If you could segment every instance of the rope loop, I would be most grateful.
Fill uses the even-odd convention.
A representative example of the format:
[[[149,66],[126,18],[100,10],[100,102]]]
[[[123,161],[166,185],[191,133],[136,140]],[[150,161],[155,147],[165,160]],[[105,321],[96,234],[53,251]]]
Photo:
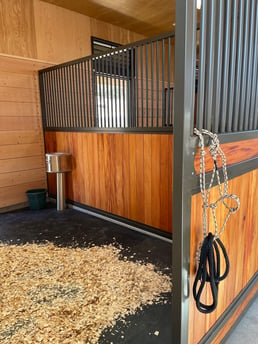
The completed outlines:
[[[235,194],[228,194],[228,179],[226,165],[226,157],[220,146],[218,136],[210,131],[203,129],[200,131],[195,128],[194,132],[199,138],[201,148],[200,153],[200,171],[199,175],[200,183],[200,188],[202,199],[203,235],[203,239],[199,249],[196,253],[196,257],[199,263],[193,287],[193,295],[196,302],[197,309],[203,313],[211,313],[217,307],[218,297],[218,290],[219,282],[223,280],[228,275],[229,269],[229,261],[225,247],[219,238],[223,232],[230,215],[236,212],[240,207],[240,200]],[[209,137],[209,152],[214,161],[211,179],[206,191],[205,157],[206,153],[204,146],[204,134]],[[220,201],[228,211],[220,229],[219,230],[216,216],[216,210]],[[213,302],[210,304],[205,304],[200,301],[203,290],[207,283],[210,288]],[[209,203],[210,192],[216,177],[220,196],[215,202]],[[208,227],[207,214],[209,208],[211,210],[214,226],[214,233],[208,232]],[[222,166],[222,172],[224,180],[222,185],[217,162],[217,156],[221,156]],[[220,257],[221,253],[224,258],[225,264],[225,270],[223,274],[220,273]],[[226,203],[227,200],[233,200],[236,204],[234,207]]]

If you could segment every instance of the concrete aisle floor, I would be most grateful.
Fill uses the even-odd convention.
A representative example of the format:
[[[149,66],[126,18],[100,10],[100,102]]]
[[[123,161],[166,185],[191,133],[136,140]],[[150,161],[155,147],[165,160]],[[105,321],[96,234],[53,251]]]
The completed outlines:
[[[258,343],[258,296],[256,296],[244,316],[232,331],[228,337],[228,338],[223,341],[223,344],[253,344]]]
[[[76,244],[79,246],[86,247],[93,244],[97,245],[110,244],[121,245],[124,249],[121,253],[128,256],[128,252],[136,254],[134,259],[152,263],[156,266],[163,272],[171,276],[171,268],[172,244],[168,242],[157,239],[86,214],[72,209],[67,209],[63,212],[57,212],[53,205],[49,204],[47,208],[34,211],[27,209],[0,215],[0,241],[14,244],[29,243],[35,242],[40,243],[48,241],[52,242],[57,245],[70,246]],[[167,344],[172,343],[171,322],[171,294],[167,296],[168,303],[148,306],[134,315],[128,318],[129,322],[125,324],[117,322],[116,327],[111,331],[107,330],[99,342],[101,344],[111,343],[144,344]],[[159,331],[159,335],[155,336],[155,331]],[[121,332],[124,338],[121,342]]]

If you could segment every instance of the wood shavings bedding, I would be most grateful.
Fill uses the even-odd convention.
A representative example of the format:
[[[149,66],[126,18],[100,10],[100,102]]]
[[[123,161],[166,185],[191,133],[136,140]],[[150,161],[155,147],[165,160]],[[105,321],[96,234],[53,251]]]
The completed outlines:
[[[125,258],[121,257],[121,250],[111,245],[105,246],[95,246],[88,248],[70,248],[58,247],[50,243],[44,245],[28,244],[19,246],[13,245],[0,244],[0,340],[1,344],[34,343],[97,343],[102,331],[106,328],[114,325],[117,319],[125,318],[127,314],[133,314],[144,305],[162,300],[161,293],[167,293],[171,291],[171,282],[170,277],[158,272],[152,264],[145,264],[130,261]]]

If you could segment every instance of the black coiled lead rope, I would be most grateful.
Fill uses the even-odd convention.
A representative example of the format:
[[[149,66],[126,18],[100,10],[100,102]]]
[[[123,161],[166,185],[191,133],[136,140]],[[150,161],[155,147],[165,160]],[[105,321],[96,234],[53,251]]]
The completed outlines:
[[[193,286],[193,295],[196,302],[197,309],[203,313],[211,313],[217,307],[218,299],[218,292],[219,282],[227,277],[229,270],[229,260],[224,246],[219,238],[219,237],[223,232],[230,215],[238,211],[240,204],[239,198],[236,195],[228,194],[228,179],[226,165],[226,159],[225,155],[220,147],[217,135],[210,132],[210,131],[203,129],[200,131],[195,128],[194,133],[199,137],[201,149],[200,152],[200,188],[203,204],[202,203],[203,213],[203,241],[201,247],[201,251],[197,253],[199,263],[195,280]],[[207,190],[206,191],[205,166],[205,158],[206,152],[204,146],[204,135],[207,135],[211,140],[208,151],[213,159],[214,163],[211,179]],[[215,211],[220,202],[228,211],[228,212],[220,229],[219,230]],[[217,179],[220,197],[213,203],[209,201],[210,191],[216,176]],[[199,300],[201,300],[202,293],[206,285],[210,288],[213,301],[211,304],[205,304]],[[211,210],[214,228],[214,234],[208,232],[207,210]],[[224,188],[222,187],[217,162],[217,156],[221,157],[224,182],[223,181]],[[222,252],[225,262],[225,272],[220,276],[220,265],[221,261],[220,254],[220,250]],[[230,200],[237,202],[235,207],[230,206],[226,201]]]
[[[194,282],[193,287],[193,295],[196,302],[197,309],[201,312],[206,314],[211,312],[216,309],[218,298],[218,292],[219,282],[226,278],[229,272],[229,260],[224,246],[219,238],[215,239],[214,235],[211,233],[209,233],[203,242],[201,249],[199,266],[197,272]],[[213,301],[210,305],[202,303],[200,300],[206,283],[210,285],[211,292]],[[225,262],[225,269],[224,273],[220,276],[220,248],[222,252]]]

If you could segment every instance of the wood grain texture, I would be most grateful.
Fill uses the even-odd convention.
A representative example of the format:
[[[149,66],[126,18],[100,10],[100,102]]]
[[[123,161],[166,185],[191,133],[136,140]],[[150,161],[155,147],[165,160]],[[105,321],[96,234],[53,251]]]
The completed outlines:
[[[25,192],[30,186],[35,187],[46,187],[45,160],[44,153],[44,147],[40,107],[38,78],[36,70],[41,68],[46,64],[34,60],[0,55],[0,161],[0,208],[16,205],[27,201]]]
[[[217,309],[212,314],[205,315],[197,311],[192,295],[192,286],[195,275],[195,254],[198,246],[202,239],[202,203],[200,194],[194,195],[192,199],[191,240],[190,271],[190,282],[191,286],[189,324],[189,343],[198,343],[199,341],[232,302],[256,272],[258,267],[258,263],[257,259],[258,253],[257,247],[258,231],[258,218],[256,206],[258,201],[258,193],[256,192],[258,185],[258,169],[228,181],[229,183],[229,192],[236,194],[240,198],[241,206],[239,211],[231,216],[223,233],[221,239],[227,251],[230,262],[230,271],[228,276],[220,285]],[[225,217],[226,213],[225,209],[221,207],[217,210],[218,218],[218,224],[221,225]],[[218,187],[215,187],[211,189],[210,201],[217,199],[218,193]],[[211,301],[209,291],[204,292],[204,302]],[[213,226],[211,214],[208,217],[209,230],[212,230]],[[229,330],[230,322],[227,328]]]
[[[131,43],[140,40],[144,39],[146,36],[137,33],[132,30],[130,31],[118,26],[114,25],[111,24],[105,21],[102,21],[91,17],[90,20],[91,35],[102,39],[111,41],[111,42],[123,44],[123,45]]]
[[[227,159],[227,165],[231,165],[242,161],[254,158],[258,156],[257,149],[258,143],[258,139],[249,139],[251,140],[246,140],[224,144],[220,145]],[[205,161],[206,172],[213,170],[213,160],[208,152]],[[199,174],[200,168],[199,169],[200,159],[200,148],[195,157],[194,165],[196,173]],[[218,162],[218,167],[221,167],[221,160],[219,157]]]
[[[73,156],[73,171],[67,175],[67,195],[69,199],[87,205],[142,223],[171,232],[172,228],[172,176],[172,135],[136,134],[118,134],[51,132],[45,132],[46,152],[61,151],[71,152]],[[49,174],[48,179],[50,193],[55,194],[55,178]]]
[[[32,0],[1,0],[0,3],[0,30],[1,34],[0,47],[0,53],[5,53],[5,54],[36,58],[37,56],[36,41],[34,25],[33,2]]]
[[[94,18],[97,18],[105,22],[114,24],[124,28],[138,32],[146,36],[151,36],[163,33],[172,29],[172,23],[175,22],[175,0],[170,1],[164,0],[157,2],[157,0],[151,0],[147,3],[143,0],[132,0],[129,2],[126,0],[115,1],[109,0],[86,0],[76,0],[72,1],[68,0],[43,0],[50,3],[67,8],[73,11],[79,12]]]
[[[43,179],[39,179],[39,180],[21,184],[9,186],[2,187],[0,191],[1,191],[0,204],[0,211],[1,213],[1,208],[4,208],[9,206],[12,205],[12,206],[20,204],[26,202],[28,202],[26,194],[26,191],[31,189],[46,188],[46,178],[44,177]]]
[[[87,56],[91,54],[90,47],[90,18],[84,15],[74,12],[40,1],[34,1],[35,32],[37,48],[37,55],[38,59],[59,63],[75,59],[83,56]]]

